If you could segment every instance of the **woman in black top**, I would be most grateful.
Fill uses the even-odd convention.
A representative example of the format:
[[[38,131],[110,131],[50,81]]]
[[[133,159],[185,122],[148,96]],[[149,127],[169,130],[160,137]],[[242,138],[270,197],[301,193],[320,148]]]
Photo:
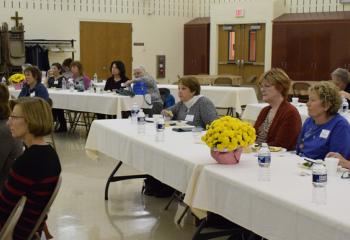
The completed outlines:
[[[64,81],[66,82],[63,84],[67,84],[67,80],[62,74],[63,69],[61,64],[57,63],[53,63],[51,66],[50,72],[51,76],[48,79],[48,87],[51,88],[51,87],[62,88],[62,87],[63,80]],[[55,122],[59,123],[60,124],[55,126],[59,126],[58,129],[55,129],[55,132],[66,132],[67,130],[67,123],[64,114],[64,109],[58,109],[54,108],[52,109],[53,117]],[[64,88],[67,86],[65,85],[65,87],[63,87]]]
[[[62,88],[62,81],[66,79],[65,78],[62,74],[62,68],[61,64],[57,63],[53,63],[51,66],[51,68],[49,71],[48,86],[49,88],[54,87],[58,88]]]
[[[112,75],[111,77],[107,79],[104,89],[105,91],[112,90],[120,89],[125,86],[122,86],[122,83],[126,83],[125,82],[130,79],[127,77],[126,76],[125,66],[123,62],[118,60],[117,61],[113,61],[111,64],[110,69]]]
[[[22,155],[18,157],[13,165],[8,177],[3,188],[0,193],[0,231],[14,207],[23,195],[27,197],[26,203],[14,230],[13,235],[11,239],[28,239],[30,234],[41,214],[51,197],[58,182],[61,171],[61,165],[56,151],[44,141],[44,136],[51,134],[53,123],[51,109],[48,103],[42,99],[37,97],[30,98],[26,97],[11,102],[12,113],[9,117],[8,123],[12,136],[15,138],[23,140],[27,148]]]

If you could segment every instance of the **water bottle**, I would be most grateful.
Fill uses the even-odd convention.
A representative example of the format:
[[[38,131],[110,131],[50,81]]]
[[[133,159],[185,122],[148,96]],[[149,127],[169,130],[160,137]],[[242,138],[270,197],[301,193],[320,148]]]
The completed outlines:
[[[349,107],[349,105],[347,100],[344,96],[342,99],[342,112],[345,113],[348,111]]]
[[[74,91],[74,82],[73,78],[69,78],[68,80],[68,84],[70,91]]]
[[[63,90],[67,89],[67,85],[66,80],[64,77],[62,80],[62,88]]]
[[[271,154],[269,149],[267,143],[262,143],[262,145],[258,152],[258,162],[260,167],[269,167],[271,162]]]
[[[161,117],[156,120],[156,141],[159,142],[163,142],[164,140],[164,134],[165,126],[165,122],[163,117]]]
[[[93,82],[96,83],[98,82],[98,78],[97,73],[94,73],[93,78]]]
[[[314,187],[325,187],[327,184],[327,171],[325,166],[322,160],[316,160],[312,167],[312,182]]]
[[[146,125],[145,118],[145,114],[142,109],[140,109],[137,115],[138,132],[138,134],[145,134],[145,126],[146,128],[145,123]]]
[[[137,122],[137,115],[139,111],[139,107],[135,102],[132,106],[131,111],[131,120],[133,124],[136,124]]]

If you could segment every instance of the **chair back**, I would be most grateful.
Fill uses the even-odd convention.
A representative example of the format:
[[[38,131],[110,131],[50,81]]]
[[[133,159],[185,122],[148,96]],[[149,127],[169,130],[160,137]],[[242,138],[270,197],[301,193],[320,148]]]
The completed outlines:
[[[312,86],[308,83],[304,82],[295,82],[292,87],[293,91],[293,95],[294,97],[298,97],[300,102],[307,102],[308,100],[308,89]]]
[[[160,95],[162,99],[163,103],[163,108],[167,108],[173,106],[175,103],[175,99],[172,95],[170,91],[170,89],[166,88],[159,88]]]
[[[228,77],[219,77],[215,79],[213,85],[216,86],[232,86],[232,79]]]
[[[62,179],[60,174],[56,185],[52,195],[50,199],[42,212],[36,223],[36,224],[28,238],[28,239],[32,239],[34,236],[34,235],[38,230],[38,229],[44,220],[46,216],[49,211],[51,206],[57,195],[60,188]]]
[[[0,239],[3,240],[12,240],[12,238],[13,232],[18,221],[20,216],[21,216],[26,200],[26,196],[22,196],[12,211],[4,225],[1,230],[0,235]]]

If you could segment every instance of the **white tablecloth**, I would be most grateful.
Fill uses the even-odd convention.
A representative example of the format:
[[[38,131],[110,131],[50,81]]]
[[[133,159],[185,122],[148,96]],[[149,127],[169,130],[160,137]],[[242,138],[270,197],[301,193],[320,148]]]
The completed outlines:
[[[191,132],[180,133],[172,131],[169,127],[165,129],[165,142],[155,142],[155,136],[156,132],[154,123],[146,123],[146,135],[139,135],[137,132],[137,125],[131,124],[129,119],[123,120],[96,120],[92,123],[86,144],[86,149],[99,152],[118,160],[140,171],[151,175],[161,181],[190,196],[192,192],[192,188],[196,178],[204,164],[215,164],[215,160],[210,157],[210,153],[208,147],[203,144],[195,144]]]
[[[242,115],[242,120],[248,121],[250,122],[254,122],[256,121],[261,110],[269,104],[266,103],[257,103],[253,104],[248,104],[245,109]],[[300,115],[303,124],[308,117],[309,117],[306,105],[305,103],[299,103],[296,107]],[[350,113],[348,112],[346,113],[341,113],[341,115],[347,119],[350,123]]]
[[[327,195],[326,205],[320,205],[312,202],[313,188],[311,181],[311,176],[299,176],[301,169],[296,165],[300,160],[298,156],[285,153],[283,157],[278,154],[273,155],[271,167],[271,182],[258,181],[259,169],[257,162],[257,157],[252,154],[245,154],[238,165],[227,166],[223,165],[209,165],[204,167],[200,176],[197,181],[197,186],[192,203],[193,207],[214,212],[223,216],[232,221],[257,233],[270,240],[336,240],[350,240],[350,209],[348,188],[350,188],[350,180],[340,178],[340,176],[330,178],[326,189]]]
[[[165,132],[165,142],[155,142],[155,126],[151,124],[146,124],[146,135],[137,135],[137,125],[132,125],[129,120],[94,120],[86,144],[86,149],[93,152],[98,151],[123,162],[142,172],[148,173],[163,182],[186,194],[185,202],[195,208],[215,212],[271,240],[295,240],[325,240],[334,239],[341,240],[350,239],[350,214],[349,195],[347,191],[350,186],[350,180],[345,180],[338,178],[330,178],[327,188],[327,196],[326,205],[318,205],[312,202],[313,189],[310,176],[303,177],[299,175],[301,170],[297,164],[301,160],[298,156],[287,153],[273,153],[271,169],[271,181],[267,182],[258,181],[259,170],[255,154],[243,154],[240,163],[236,165],[218,165],[210,156],[208,148],[202,144],[194,144],[192,133],[180,133],[174,132],[168,127]]]
[[[137,103],[139,107],[144,105],[143,96],[136,96],[132,98],[131,97],[118,95],[114,93],[110,93],[104,92],[103,94],[99,93],[81,92],[66,90],[48,89],[49,95],[53,102],[53,108],[63,109],[75,111],[98,113],[112,115],[116,115],[121,119],[121,111],[126,111],[131,110],[132,104]],[[20,91],[11,89],[10,93],[16,97],[19,95]]]
[[[241,113],[241,106],[249,104],[258,102],[254,88],[244,87],[232,87],[210,86],[201,86],[201,94],[209,98],[213,102],[216,107],[227,108],[231,107],[235,108],[238,113]],[[176,102],[179,101],[178,94],[178,85],[165,85],[159,84],[157,88],[168,88],[171,92],[171,93],[175,98]]]

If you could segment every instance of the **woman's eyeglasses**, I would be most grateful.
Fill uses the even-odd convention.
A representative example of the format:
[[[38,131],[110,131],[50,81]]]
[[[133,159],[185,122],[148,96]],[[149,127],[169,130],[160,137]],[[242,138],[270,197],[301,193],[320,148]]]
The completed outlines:
[[[10,115],[9,118],[10,119],[14,120],[17,119],[24,118],[24,116],[22,116]]]

